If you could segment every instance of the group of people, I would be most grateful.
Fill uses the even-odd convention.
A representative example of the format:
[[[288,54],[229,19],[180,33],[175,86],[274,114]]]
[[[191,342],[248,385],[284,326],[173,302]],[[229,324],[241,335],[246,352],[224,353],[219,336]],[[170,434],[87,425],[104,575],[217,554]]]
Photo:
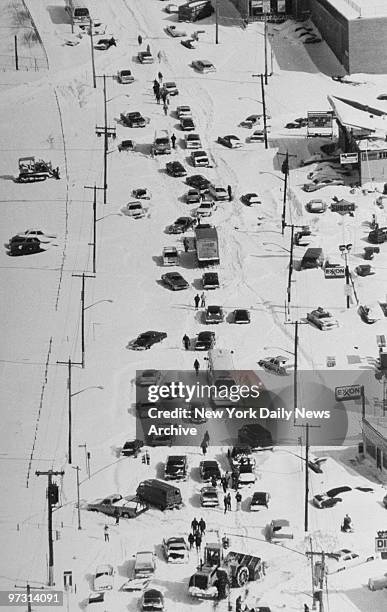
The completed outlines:
[[[200,296],[197,294],[195,295],[194,300],[195,309],[196,311],[199,307],[204,308],[206,307],[206,299],[205,294],[203,291]]]
[[[231,493],[229,492],[225,493],[223,501],[224,507],[224,514],[228,513],[226,512],[232,510],[231,503]],[[240,511],[241,509],[242,497],[241,493],[238,490],[235,495],[236,507],[236,511]]]
[[[188,541],[190,546],[190,550],[192,550],[194,544],[198,553],[201,548],[202,540],[205,534],[206,528],[206,523],[202,517],[198,522],[195,516],[191,523],[191,530],[188,536]]]

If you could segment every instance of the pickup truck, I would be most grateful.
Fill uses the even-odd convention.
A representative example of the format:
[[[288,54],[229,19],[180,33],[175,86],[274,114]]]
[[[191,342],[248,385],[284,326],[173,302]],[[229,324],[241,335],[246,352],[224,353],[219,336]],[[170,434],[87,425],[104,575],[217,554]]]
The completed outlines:
[[[149,506],[136,497],[124,497],[120,494],[113,494],[103,499],[99,499],[92,502],[87,505],[87,510],[95,512],[101,512],[107,515],[117,516],[124,518],[134,518],[140,514],[148,510]]]

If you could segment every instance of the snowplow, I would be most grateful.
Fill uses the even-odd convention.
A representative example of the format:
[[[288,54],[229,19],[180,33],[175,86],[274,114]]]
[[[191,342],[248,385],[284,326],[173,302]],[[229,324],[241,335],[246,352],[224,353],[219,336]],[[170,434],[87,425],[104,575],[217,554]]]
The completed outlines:
[[[223,552],[224,548],[221,543],[207,543],[204,548],[204,561],[197,570],[191,577],[189,581],[189,593],[192,597],[200,599],[223,599],[227,598],[231,587],[243,587],[247,582],[256,580],[261,576],[262,568],[262,559],[253,555],[231,551],[224,557]]]
[[[15,181],[21,183],[42,181],[48,178],[54,178],[59,179],[59,168],[53,168],[51,162],[47,162],[36,158],[32,156],[28,157],[20,158],[18,163],[19,167],[19,175]]]

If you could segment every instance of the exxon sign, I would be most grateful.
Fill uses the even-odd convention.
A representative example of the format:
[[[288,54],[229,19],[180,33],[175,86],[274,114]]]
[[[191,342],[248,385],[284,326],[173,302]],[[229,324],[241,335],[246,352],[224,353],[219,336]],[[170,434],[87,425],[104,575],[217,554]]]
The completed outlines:
[[[356,400],[362,397],[362,393],[363,389],[362,385],[353,385],[349,386],[335,387],[335,397],[336,401]]]

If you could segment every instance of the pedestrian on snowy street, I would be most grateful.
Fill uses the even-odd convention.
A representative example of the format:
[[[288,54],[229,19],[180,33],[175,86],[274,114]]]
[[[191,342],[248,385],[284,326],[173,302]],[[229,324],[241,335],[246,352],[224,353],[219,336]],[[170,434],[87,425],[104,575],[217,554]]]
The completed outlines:
[[[166,102],[164,102],[163,107],[164,115],[167,116],[168,112],[168,106]]]
[[[159,91],[157,91],[155,92],[155,96],[157,103],[157,104],[161,104],[160,103],[161,96]]]
[[[206,293],[202,292],[200,297],[201,299],[201,301],[200,306],[204,308],[205,308],[206,304],[206,299],[205,294]]]
[[[195,535],[195,543],[197,552],[199,552],[201,548],[202,538],[202,536],[199,530],[198,530]]]
[[[161,62],[162,54],[160,50],[159,50],[157,54],[157,56],[159,63]]]
[[[147,44],[147,48],[146,49],[147,53],[151,53],[150,46],[151,45]]]
[[[228,486],[227,488],[227,481],[225,477],[223,476],[221,480],[222,487],[223,489],[223,493],[226,494]]]
[[[230,491],[227,495],[227,502],[228,510],[231,511],[231,496]]]
[[[241,595],[239,595],[236,600],[235,605],[235,612],[242,612],[242,599]]]
[[[206,429],[203,439],[207,444],[208,445],[210,441],[210,437],[208,432]]]
[[[193,532],[194,536],[195,534],[198,529],[199,524],[196,518],[195,516],[191,523],[192,534]]]
[[[226,514],[228,509],[228,500],[227,495],[225,495],[223,500],[224,506],[224,514]]]
[[[171,137],[171,141],[173,149],[177,148],[176,147],[176,137],[173,132]]]
[[[104,529],[104,540],[105,542],[109,542],[109,528],[107,524],[105,524]]]
[[[188,536],[188,541],[190,546],[190,550],[192,550],[195,541],[195,537],[193,533],[191,531]]]
[[[231,185],[228,185],[227,188],[228,196],[230,202],[232,199],[232,190]]]
[[[199,359],[195,359],[194,364],[193,363],[196,374],[197,378],[199,374],[200,364],[198,360]]]
[[[153,86],[153,92],[155,96],[157,95],[155,94],[160,92],[160,90],[159,85],[156,80],[157,86],[155,83]]]
[[[199,522],[199,527],[202,537],[205,533],[206,527],[206,523],[202,517],[201,518]]]
[[[208,446],[206,442],[203,440],[200,446],[200,447],[202,451],[203,456],[205,456],[207,452],[207,446]]]
[[[183,337],[183,343],[185,350],[189,350],[190,346],[190,340],[186,333]]]
[[[237,511],[241,510],[241,506],[242,496],[239,491],[238,491],[235,496],[236,504],[236,509]]]
[[[198,309],[200,301],[200,297],[197,293],[194,298],[195,308],[195,310]]]
[[[143,40],[141,35],[138,35],[138,43],[141,47]]]
[[[158,78],[160,83],[162,83],[163,77],[162,73],[160,72],[158,72]]]
[[[163,87],[161,90],[161,94],[163,102],[167,102],[166,101],[168,97],[168,93],[167,90]]]
[[[266,571],[268,567],[268,565],[266,561],[263,561],[262,564],[262,575],[264,576],[266,575]]]

